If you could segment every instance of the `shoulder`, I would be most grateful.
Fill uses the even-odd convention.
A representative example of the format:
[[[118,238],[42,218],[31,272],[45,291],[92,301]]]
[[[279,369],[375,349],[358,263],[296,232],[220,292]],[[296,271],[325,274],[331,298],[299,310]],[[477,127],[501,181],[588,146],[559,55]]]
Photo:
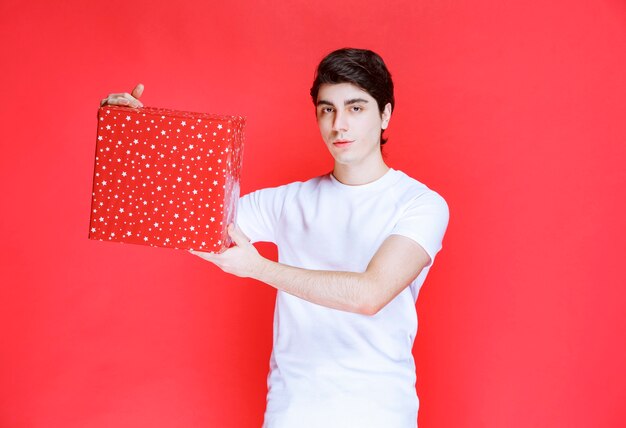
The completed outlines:
[[[276,186],[259,189],[249,193],[242,197],[258,196],[269,197],[289,197],[290,195],[294,195],[301,192],[310,192],[319,187],[320,183],[328,179],[328,174],[319,176],[303,181],[296,181]]]
[[[397,221],[391,233],[404,236],[413,239],[427,252],[431,259],[431,264],[442,245],[442,241],[449,222],[449,209],[446,200],[438,193],[419,181],[405,175],[395,187],[400,207]]]
[[[396,171],[397,180],[394,186],[394,192],[399,199],[401,199],[410,205],[430,205],[438,208],[442,211],[448,212],[449,208],[447,203],[443,196],[436,191],[430,188],[425,184],[401,171]]]

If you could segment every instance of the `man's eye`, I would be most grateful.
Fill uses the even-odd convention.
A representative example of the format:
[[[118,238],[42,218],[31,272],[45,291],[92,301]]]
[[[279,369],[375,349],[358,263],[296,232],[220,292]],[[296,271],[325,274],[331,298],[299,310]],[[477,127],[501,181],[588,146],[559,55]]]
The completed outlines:
[[[329,107],[324,107],[322,110],[323,113],[331,113],[333,110],[333,108]]]
[[[362,107],[358,106],[353,106],[352,109],[352,111],[357,112],[362,111]]]

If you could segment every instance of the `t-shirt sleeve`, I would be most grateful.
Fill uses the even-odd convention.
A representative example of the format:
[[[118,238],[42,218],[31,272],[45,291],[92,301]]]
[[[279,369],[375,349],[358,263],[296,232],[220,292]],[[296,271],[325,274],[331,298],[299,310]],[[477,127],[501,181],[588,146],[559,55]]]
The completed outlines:
[[[278,223],[284,206],[285,186],[263,189],[253,192],[241,197],[238,202],[237,213],[237,225],[246,236],[253,242],[276,242],[275,237]]]
[[[430,190],[418,196],[411,201],[401,217],[390,233],[408,237],[414,240],[427,252],[431,259],[431,265],[437,253],[441,250],[443,238],[449,221],[449,208],[444,198],[434,191]]]

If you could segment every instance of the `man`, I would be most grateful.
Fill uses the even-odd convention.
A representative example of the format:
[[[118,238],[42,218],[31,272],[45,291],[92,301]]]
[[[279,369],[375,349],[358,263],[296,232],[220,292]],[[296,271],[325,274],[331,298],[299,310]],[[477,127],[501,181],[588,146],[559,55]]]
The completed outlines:
[[[370,50],[341,49],[331,53],[319,64],[311,92],[321,136],[334,160],[333,172],[310,180],[257,191],[242,197],[239,201],[237,227],[229,226],[229,233],[237,245],[220,254],[191,252],[237,276],[254,278],[278,289],[274,325],[274,344],[270,364],[264,428],[303,427],[416,427],[419,402],[415,390],[415,371],[412,348],[417,328],[415,300],[441,244],[448,222],[448,208],[443,198],[423,184],[386,165],[381,154],[382,134],[389,124],[394,106],[393,83],[383,60]],[[252,244],[261,241],[274,242],[279,248],[279,263],[261,257]],[[138,86],[132,95],[114,94],[102,101],[136,106],[143,87]]]

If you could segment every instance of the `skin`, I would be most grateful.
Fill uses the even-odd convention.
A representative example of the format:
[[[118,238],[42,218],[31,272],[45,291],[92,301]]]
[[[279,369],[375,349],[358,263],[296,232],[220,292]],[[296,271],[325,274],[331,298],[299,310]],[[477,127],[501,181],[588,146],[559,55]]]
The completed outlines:
[[[431,261],[425,250],[413,240],[399,235],[391,235],[381,245],[363,272],[324,271],[303,269],[272,261],[261,256],[245,235],[231,223],[227,230],[236,245],[219,254],[189,250],[195,255],[216,265],[225,272],[241,277],[250,277],[283,291],[313,303],[336,309],[373,316],[408,286]],[[360,185],[372,182],[383,176],[390,169],[383,160],[380,148],[381,131],[387,127],[391,118],[391,105],[387,104],[381,113],[374,98],[353,84],[323,84],[319,90],[316,108],[317,121],[321,136],[334,161],[333,176],[345,185]],[[131,93],[111,94],[100,103],[135,107],[142,106],[139,99],[143,92],[143,85],[138,84]]]
[[[110,94],[105,98],[100,101],[100,107],[106,104],[111,105],[120,105],[132,107],[143,107],[143,104],[139,100],[139,99],[143,93],[144,88],[143,84],[139,83],[133,90],[131,94],[125,93],[118,93]]]

